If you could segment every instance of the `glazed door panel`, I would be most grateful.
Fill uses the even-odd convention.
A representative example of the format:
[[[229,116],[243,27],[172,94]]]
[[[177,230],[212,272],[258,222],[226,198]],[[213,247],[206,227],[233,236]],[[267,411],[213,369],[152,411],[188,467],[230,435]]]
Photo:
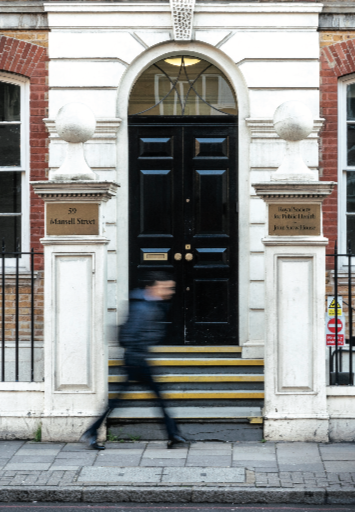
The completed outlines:
[[[134,287],[144,280],[144,271],[149,269],[174,271],[177,282],[177,291],[169,311],[169,341],[173,344],[187,343],[196,344],[236,344],[238,339],[237,328],[237,217],[236,207],[237,195],[237,158],[236,119],[216,116],[211,123],[211,118],[155,118],[134,117],[130,125],[130,287]],[[180,253],[183,259],[176,259]]]

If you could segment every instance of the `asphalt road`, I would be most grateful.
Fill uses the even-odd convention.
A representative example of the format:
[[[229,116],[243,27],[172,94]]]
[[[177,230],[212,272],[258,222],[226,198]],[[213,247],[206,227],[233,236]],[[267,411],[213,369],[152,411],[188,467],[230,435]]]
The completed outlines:
[[[35,502],[26,504],[20,503],[0,504],[0,512],[43,512],[46,510],[56,512],[82,512],[89,510],[92,512],[193,512],[210,512],[214,511],[219,512],[355,512],[355,505],[322,505],[318,506],[288,505],[220,505],[207,504],[197,505],[177,504],[169,505],[149,503],[145,504],[96,504],[98,505],[82,504],[38,503]]]

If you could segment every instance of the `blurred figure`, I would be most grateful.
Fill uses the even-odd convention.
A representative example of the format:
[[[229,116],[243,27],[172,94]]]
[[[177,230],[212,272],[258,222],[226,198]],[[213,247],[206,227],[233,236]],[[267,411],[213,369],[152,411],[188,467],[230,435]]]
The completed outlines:
[[[135,289],[130,296],[130,305],[128,318],[125,324],[120,328],[120,345],[125,349],[124,360],[127,379],[122,385],[121,393],[125,393],[130,385],[130,381],[134,381],[147,387],[156,394],[159,405],[163,410],[165,424],[169,439],[168,446],[170,448],[179,443],[188,443],[181,435],[174,420],[169,416],[157,382],[153,378],[152,371],[147,361],[150,347],[164,341],[165,337],[166,308],[162,302],[170,300],[175,292],[175,282],[171,276],[164,272],[151,272],[145,276],[145,289]],[[106,417],[111,411],[113,407],[111,403],[109,408],[84,434],[81,440],[87,440],[92,448],[101,450],[106,448],[97,444],[97,431]],[[119,408],[122,404],[122,399],[114,400],[114,406]]]

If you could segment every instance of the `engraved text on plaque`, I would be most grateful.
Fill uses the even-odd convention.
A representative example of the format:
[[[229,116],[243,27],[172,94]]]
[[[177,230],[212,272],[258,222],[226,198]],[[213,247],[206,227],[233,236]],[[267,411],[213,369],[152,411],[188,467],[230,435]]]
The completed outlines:
[[[46,231],[47,235],[99,235],[99,205],[96,203],[47,203],[46,210]]]
[[[287,203],[269,204],[269,235],[284,236],[319,236],[321,233],[321,208],[320,204],[301,203],[297,204]]]

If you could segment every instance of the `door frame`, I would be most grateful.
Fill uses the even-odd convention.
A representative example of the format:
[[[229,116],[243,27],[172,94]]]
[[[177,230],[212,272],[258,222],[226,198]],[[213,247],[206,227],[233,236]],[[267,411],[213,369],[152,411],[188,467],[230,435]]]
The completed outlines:
[[[249,98],[248,91],[243,75],[232,59],[222,51],[208,44],[200,42],[169,42],[157,45],[144,51],[135,59],[122,76],[117,93],[117,117],[121,120],[117,140],[117,180],[120,186],[116,201],[117,221],[117,230],[119,234],[119,244],[115,260],[118,270],[118,275],[116,289],[118,308],[116,319],[116,325],[122,322],[126,316],[128,300],[128,243],[129,239],[128,222],[128,205],[129,198],[128,175],[129,171],[128,158],[128,108],[130,93],[139,76],[151,65],[157,61],[171,56],[184,54],[199,57],[210,62],[219,68],[228,79],[235,93],[238,104],[239,119],[238,128],[238,164],[239,222],[238,231],[239,235],[238,252],[239,269],[238,296],[244,299],[239,301],[239,337],[240,345],[246,344],[249,339],[249,262],[250,258],[249,237],[249,212],[250,200],[249,157],[250,134],[245,120],[249,117]]]
[[[228,156],[228,167],[233,169],[236,174],[228,193],[229,199],[228,203],[229,213],[228,217],[229,221],[229,240],[226,246],[230,252],[230,258],[228,278],[230,287],[228,300],[232,301],[228,304],[231,308],[228,322],[230,326],[228,332],[228,337],[232,331],[235,341],[231,336],[226,344],[239,346],[239,327],[238,323],[239,317],[235,318],[235,312],[238,311],[238,280],[239,276],[238,259],[238,226],[232,222],[239,217],[239,213],[236,207],[238,201],[238,116],[199,116],[195,115],[187,116],[182,115],[176,116],[154,116],[132,115],[128,117],[129,128],[129,140],[130,152],[133,156],[133,161],[129,161],[129,173],[137,173],[129,187],[129,220],[132,219],[132,215],[136,215],[134,223],[133,234],[129,225],[129,253],[130,251],[129,280],[130,286],[136,287],[139,273],[142,272],[142,263],[139,256],[139,248],[142,244],[136,239],[140,215],[135,212],[135,208],[139,206],[139,200],[136,196],[139,185],[139,170],[142,167],[137,166],[138,161],[135,157],[136,153],[139,152],[139,137],[141,137],[141,131],[149,130],[150,127],[160,129],[165,127],[173,129],[177,128],[184,129],[208,129],[207,133],[212,133],[208,128],[212,129],[219,129],[228,127],[229,146],[235,141],[234,149],[230,148]],[[184,287],[186,284],[185,279],[189,275],[188,268],[183,272],[180,262],[175,268],[177,280],[177,289],[175,297],[177,304],[175,302],[176,313],[173,313],[173,338],[175,338],[178,327],[183,334],[183,339],[189,327],[184,314],[182,315],[186,320],[181,319],[181,324],[177,317],[181,316],[177,313],[180,305],[184,312],[188,302]],[[175,230],[178,225],[174,225],[173,242],[162,241],[157,233],[158,242],[149,234],[147,240],[141,242],[146,247],[160,247],[160,242],[170,247],[172,252],[181,250],[183,252],[184,241],[180,239],[180,249],[176,247],[176,236],[179,241],[179,235]],[[184,189],[187,177],[185,165],[186,163],[186,156],[185,135],[183,135],[181,141],[181,162],[177,163],[185,170],[182,175],[181,188],[182,197],[186,197],[186,191]],[[199,340],[193,336],[196,340],[194,344],[203,346],[214,345],[221,345],[220,341],[214,341],[211,343]],[[140,163],[147,169],[153,164],[153,169],[161,168],[159,164],[156,168],[156,164],[149,160]],[[180,235],[184,239],[186,234],[184,221],[177,230],[182,229]],[[179,339],[175,344],[183,345],[187,340]],[[216,334],[216,340],[220,336],[227,336],[226,332]],[[222,269],[216,267],[213,272],[220,274]],[[179,210],[171,216],[176,219],[179,215]],[[195,244],[199,245],[198,238],[192,235],[192,239],[195,239]],[[173,179],[175,188],[177,184],[178,176]],[[174,188],[174,194],[180,197],[179,191]],[[180,198],[177,205],[184,209]],[[171,263],[167,262],[168,266],[166,270],[171,271]],[[208,161],[204,165],[210,166],[214,162]],[[132,252],[134,253],[133,258],[135,262],[132,267]],[[194,309],[191,303],[189,307],[190,312]],[[228,180],[231,180],[232,174],[230,171]],[[204,240],[201,245],[205,245],[208,241]],[[175,162],[176,155],[174,150],[173,157]],[[220,238],[218,246],[223,243]],[[199,274],[199,270],[195,269],[195,273]],[[222,165],[219,160],[218,168]],[[193,158],[190,165],[194,165]],[[163,132],[168,134],[168,129]],[[177,169],[174,163],[173,169]],[[150,269],[146,266],[145,271]],[[164,266],[158,269],[163,270]],[[227,279],[226,274],[223,279]],[[214,328],[212,324],[210,328]],[[198,279],[201,279],[201,274]]]

